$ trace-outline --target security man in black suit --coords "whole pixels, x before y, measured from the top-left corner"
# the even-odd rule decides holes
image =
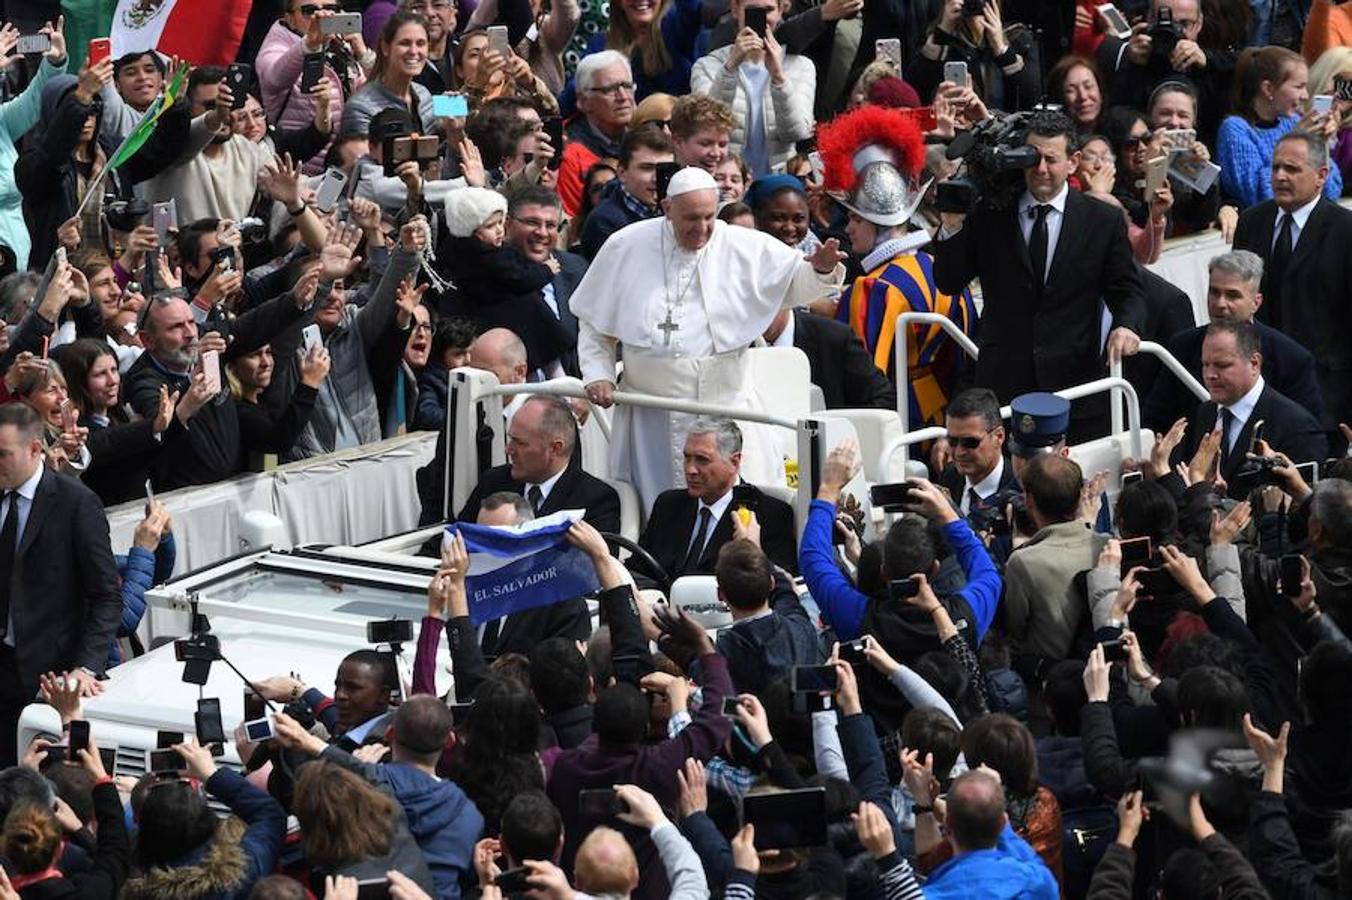
[[[1005,434],[999,401],[994,392],[985,388],[970,388],[956,395],[945,410],[948,436],[935,445],[931,458],[939,472],[937,483],[947,491],[954,505],[963,517],[981,519],[987,510],[1002,510],[1010,497],[1022,491],[1009,460],[1004,455]]]
[[[998,209],[986,198],[971,214],[943,213],[943,226],[934,245],[934,278],[939,291],[952,294],[962,291],[973,278],[980,278],[984,297],[975,385],[992,388],[1003,402],[1023,393],[1056,390],[1097,379],[1105,374],[1100,346],[1100,299],[1113,317],[1106,347],[1109,358],[1135,354],[1145,322],[1142,282],[1133,260],[1124,222],[1118,210],[1070,189],[1066,180],[1078,163],[1073,124],[1062,112],[1045,111],[1033,114],[1025,141],[1040,152],[1039,163],[1024,171],[1026,190],[1009,205]],[[1105,435],[1108,424],[1108,403],[1102,399],[1077,402],[1072,418],[1071,443]]]
[[[43,425],[34,409],[26,405],[14,403],[0,406],[0,756],[0,768],[16,764],[16,733],[21,710],[37,696],[39,677],[46,672],[64,673],[79,682],[82,696],[96,695],[122,612],[118,574],[111,551],[108,524],[99,497],[75,479],[59,474],[44,464]]]
[[[847,325],[812,313],[800,308],[780,311],[763,335],[768,346],[793,346],[803,351],[809,361],[811,382],[822,390],[826,409],[896,409],[896,388],[876,366],[861,341]]]
[[[741,506],[751,507],[761,526],[761,547],[772,562],[790,572],[797,573],[797,542],[792,508],[786,502],[764,494],[752,485],[738,484],[742,439],[740,428],[730,420],[698,418],[688,431],[684,449],[685,488],[665,491],[657,497],[639,542],[671,578],[693,574],[713,574],[720,548],[737,534],[734,520]],[[637,574],[651,578],[657,576],[639,559],[630,559],[630,568]]]
[[[1263,275],[1263,260],[1248,250],[1235,250],[1210,259],[1209,265],[1208,312],[1210,321],[1253,322],[1260,338],[1263,376],[1266,382],[1281,394],[1294,401],[1318,419],[1323,413],[1323,401],[1317,378],[1314,358],[1306,349],[1284,334],[1254,318],[1265,299],[1259,289]],[[1153,388],[1143,395],[1142,420],[1144,426],[1160,433],[1166,432],[1178,418],[1190,416],[1196,407],[1197,399],[1173,374],[1163,370],[1153,382]],[[1202,377],[1202,347],[1206,326],[1181,331],[1165,344],[1169,352],[1200,381]]]
[[[1264,301],[1257,318],[1291,337],[1313,355],[1325,406],[1321,422],[1325,430],[1336,433],[1336,424],[1352,419],[1352,341],[1347,340],[1352,321],[1352,213],[1321,197],[1329,170],[1327,144],[1319,135],[1294,131],[1284,136],[1275,147],[1272,165],[1273,198],[1243,211],[1236,228],[1233,248],[1250,250],[1264,259],[1266,267],[1261,289]]]
[[[1262,375],[1261,345],[1255,325],[1245,322],[1219,321],[1208,325],[1202,349],[1203,380],[1211,399],[1200,404],[1189,422],[1187,446],[1177,460],[1191,459],[1202,439],[1214,430],[1220,431],[1219,470],[1231,497],[1242,500],[1258,483],[1243,473],[1257,423],[1263,422],[1261,437],[1272,451],[1284,454],[1293,462],[1321,461],[1327,457],[1327,437],[1316,420],[1309,413],[1265,382]]]

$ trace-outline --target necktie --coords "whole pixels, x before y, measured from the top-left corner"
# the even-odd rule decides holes
[[[698,527],[680,570],[680,574],[689,574],[696,571],[708,536],[709,526],[712,516],[711,510],[706,506],[700,506]]]
[[[0,638],[7,636],[10,610],[13,573],[18,535],[18,494],[14,491],[9,491],[4,494],[3,501],[8,503],[8,508],[3,524],[0,528]]]
[[[532,508],[534,514],[538,517],[543,501],[543,495],[539,485],[531,485],[527,492],[527,498]]]
[[[1229,459],[1233,428],[1235,423],[1235,417],[1232,411],[1228,408],[1223,408],[1221,414],[1222,423],[1221,450],[1221,459],[1224,461]]]
[[[1047,216],[1052,207],[1047,204],[1038,204],[1030,210],[1034,214],[1035,218],[1029,240],[1029,252],[1034,274],[1035,282],[1039,287],[1043,286],[1045,281],[1049,240],[1047,222]]]
[[[968,507],[967,511],[969,515],[980,510],[982,503],[982,499],[974,488],[969,488],[967,493]]]
[[[1284,275],[1293,252],[1292,217],[1287,213],[1279,213],[1280,221],[1276,239],[1272,249],[1263,281],[1264,306],[1267,310],[1267,316],[1271,325],[1276,328],[1281,328],[1282,311],[1281,304]]]

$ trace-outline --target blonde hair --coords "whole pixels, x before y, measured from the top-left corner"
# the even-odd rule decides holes
[[[1324,51],[1310,67],[1308,73],[1308,90],[1311,96],[1333,93],[1334,78],[1344,72],[1352,72],[1352,47],[1344,46],[1336,46]],[[1352,120],[1352,109],[1342,116],[1341,123],[1346,124]]]
[[[396,812],[393,800],[358,776],[325,759],[301,766],[294,794],[293,811],[302,827],[302,841],[307,861],[328,868],[337,868],[366,859],[384,856],[390,851]]]
[[[672,60],[661,31],[661,24],[671,5],[672,0],[660,0],[657,10],[647,30],[646,40],[640,48],[639,59],[644,74],[651,78],[664,73],[672,67]],[[606,38],[606,48],[631,56],[640,36],[633,29],[617,0],[612,6]]]

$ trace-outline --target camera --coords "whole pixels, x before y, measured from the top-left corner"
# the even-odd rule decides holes
[[[994,210],[1010,209],[1025,188],[1023,170],[1036,166],[1041,158],[1037,148],[1025,144],[1025,137],[1038,117],[1065,116],[1058,108],[1040,107],[1033,110],[1011,114],[995,114],[972,129],[957,136],[949,145],[945,155],[949,161],[963,159],[964,171],[960,176],[940,183],[936,190],[936,207],[941,212],[969,214],[982,201]]]
[[[1267,457],[1249,453],[1234,478],[1235,485],[1245,492],[1269,485],[1280,484],[1281,480],[1276,473],[1276,469],[1285,468],[1285,464],[1279,457]]]
[[[1161,60],[1168,62],[1178,42],[1186,38],[1183,29],[1173,21],[1172,10],[1168,7],[1162,6],[1157,11],[1155,19],[1145,33],[1151,38],[1151,51],[1152,59]]]
[[[372,621],[366,624],[367,642],[373,644],[396,644],[412,642],[413,636],[413,624],[411,620],[394,618],[393,619]]]
[[[138,198],[128,200],[115,200],[105,203],[103,210],[104,217],[112,230],[123,233],[129,233],[142,223],[151,210],[150,205],[145,201]]]

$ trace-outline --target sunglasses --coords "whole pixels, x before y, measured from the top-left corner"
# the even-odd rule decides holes
[[[317,12],[323,10],[334,10],[338,8],[338,5],[320,4],[303,4],[298,8],[301,13],[308,16],[313,15]]]
[[[967,437],[949,437],[950,443],[958,447],[968,450],[974,450],[980,447],[984,441],[995,429],[990,429],[986,433],[979,437],[965,436]]]

